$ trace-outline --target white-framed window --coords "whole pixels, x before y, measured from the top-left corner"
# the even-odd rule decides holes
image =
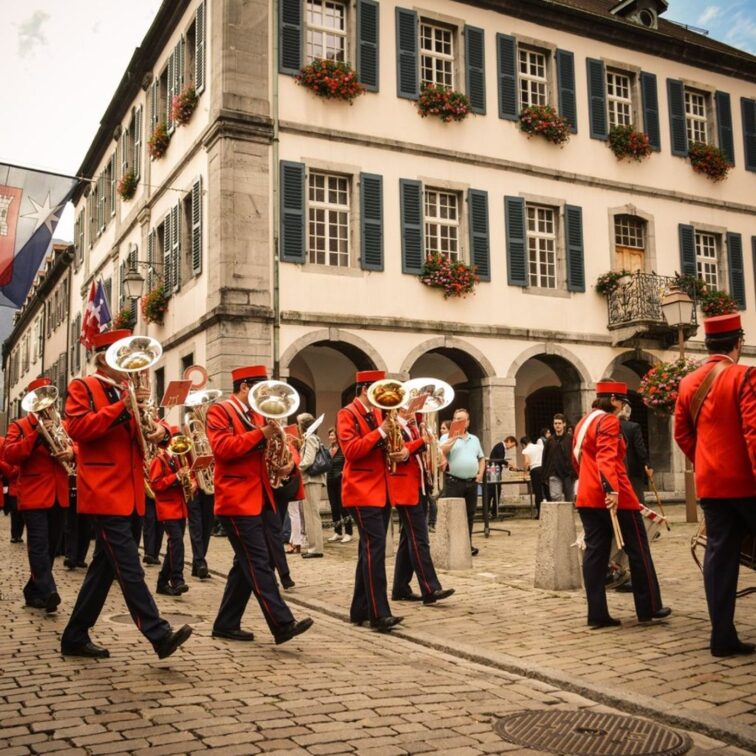
[[[529,274],[529,286],[534,287],[555,289],[557,285],[557,239],[556,212],[554,208],[536,205],[527,205],[527,231]]]
[[[347,60],[347,11],[346,4],[337,0],[305,0],[306,58],[309,63],[318,58],[342,62]]]
[[[350,225],[350,181],[347,176],[311,171],[308,177],[308,217],[309,263],[336,267],[350,267],[350,255],[349,233]]]
[[[644,250],[646,245],[645,238],[645,227],[646,225],[644,220],[630,215],[619,215],[615,217],[615,244],[619,246]]]
[[[607,96],[609,127],[620,126],[630,126],[633,122],[632,81],[628,74],[615,71],[607,70],[606,74]]]
[[[460,198],[457,193],[432,188],[424,189],[424,220],[425,254],[440,254],[455,262],[461,260],[460,235]]]
[[[718,288],[718,282],[719,278],[718,269],[718,239],[716,234],[695,231],[696,266],[698,278],[700,279],[712,288]]]
[[[419,30],[420,40],[420,72],[421,84],[431,84],[440,85],[450,89],[454,89],[454,76],[455,58],[454,39],[455,33],[454,29],[425,21],[421,21]]]
[[[518,51],[519,78],[521,108],[532,106],[548,104],[548,81],[547,54],[541,51],[520,47]]]
[[[707,96],[703,93],[685,88],[685,107],[687,135],[689,144],[696,142],[708,143],[707,104]]]

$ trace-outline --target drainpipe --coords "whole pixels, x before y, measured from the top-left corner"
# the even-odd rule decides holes
[[[272,160],[272,209],[273,267],[272,271],[273,317],[272,351],[273,363],[273,379],[280,379],[280,334],[281,322],[280,299],[280,240],[279,236],[280,220],[279,194],[280,188],[279,161],[279,90],[278,67],[279,45],[279,26],[280,0],[273,0],[272,7],[272,50],[270,72],[271,70],[271,113],[273,121]]]

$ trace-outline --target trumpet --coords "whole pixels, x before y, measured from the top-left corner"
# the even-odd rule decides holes
[[[385,419],[388,427],[386,442],[387,463],[394,473],[396,469],[396,464],[391,458],[391,454],[401,451],[404,446],[404,441],[400,426],[397,420],[397,412],[400,407],[405,406],[409,396],[404,384],[394,379],[382,379],[371,384],[367,390],[368,401],[374,406],[387,411]]]
[[[180,470],[179,478],[184,496],[187,503],[193,498],[193,493],[189,467],[187,457],[192,452],[193,444],[191,440],[188,436],[181,434],[176,434],[171,439],[167,447],[169,451],[180,459]]]
[[[73,447],[72,441],[66,432],[57,409],[58,389],[52,385],[47,385],[30,392],[23,398],[21,406],[24,411],[36,413],[39,417],[39,423],[37,427],[52,454],[60,454]],[[58,458],[59,462],[65,469],[69,476],[76,474],[75,466],[71,463]],[[45,425],[45,421],[51,422],[52,426],[49,432]]]
[[[194,460],[199,456],[212,456],[212,452],[207,435],[206,428],[207,413],[210,405],[222,396],[222,391],[214,389],[199,391],[192,391],[186,398],[185,406],[191,410],[191,415],[185,421],[187,432],[193,443],[192,456]],[[199,488],[208,495],[214,494],[214,475],[213,464],[203,469],[195,470],[195,474]]]

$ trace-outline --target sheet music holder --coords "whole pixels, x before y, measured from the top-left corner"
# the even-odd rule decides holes
[[[160,403],[160,407],[171,408],[184,404],[193,384],[191,380],[174,380],[169,383],[166,389],[163,397]]]
[[[206,469],[211,465],[214,459],[212,455],[201,455],[197,457],[192,465],[191,470],[194,471]]]
[[[419,394],[411,399],[407,406],[408,411],[412,414],[419,412],[425,404],[429,396],[429,393],[423,393]]]
[[[450,439],[455,437],[462,436],[465,432],[466,419],[458,419],[452,421],[449,428],[448,437]]]

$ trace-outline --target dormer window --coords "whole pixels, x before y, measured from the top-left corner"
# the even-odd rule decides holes
[[[623,19],[637,24],[650,29],[658,29],[658,16],[665,12],[669,6],[667,0],[622,0],[609,10],[611,14]]]

